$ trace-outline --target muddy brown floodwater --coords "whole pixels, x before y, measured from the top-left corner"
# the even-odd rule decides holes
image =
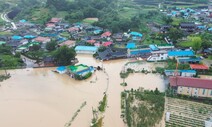
[[[97,108],[99,101],[102,101],[103,94],[107,87],[107,75],[102,71],[97,71],[91,78],[84,81],[76,81],[65,75],[60,75],[51,71],[56,68],[42,68],[38,69],[32,69],[12,70],[8,71],[12,77],[4,82],[1,82],[0,93],[0,127],[14,127],[12,126],[21,127],[64,127],[65,123],[71,120],[72,117],[84,101],[88,103],[81,111],[72,123],[71,127],[89,127],[92,119],[92,107]],[[119,75],[120,71],[122,70],[125,63],[129,62],[129,60],[118,60],[102,62],[97,61],[88,55],[78,55],[79,63],[95,66],[103,66],[105,69],[109,77],[108,98],[108,106],[104,115],[104,127],[125,127],[123,121],[120,117],[121,112],[120,105],[120,93],[125,89],[137,88],[142,87],[153,90],[157,87],[161,91],[165,91],[165,84],[163,79],[160,75],[152,74],[131,74],[125,81],[129,84],[125,88],[119,85],[122,81]],[[90,81],[94,81],[97,79],[96,83],[90,83]],[[152,67],[154,63],[148,63]]]

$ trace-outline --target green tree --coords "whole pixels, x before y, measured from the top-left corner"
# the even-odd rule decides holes
[[[50,41],[52,42],[48,42],[46,45],[46,49],[49,51],[54,51],[56,49],[56,45],[57,45],[56,41]]]
[[[201,37],[187,37],[190,39],[188,40],[192,42],[192,48],[195,52],[200,49],[202,44],[202,40]]]
[[[212,38],[211,33],[204,33],[201,35],[202,41],[202,47],[205,48],[212,47]]]
[[[11,55],[12,53],[11,52],[12,48],[8,46],[2,45],[0,47],[0,54],[3,55]]]
[[[39,45],[33,44],[35,45],[30,46],[29,49],[31,51],[37,51],[42,47]]]
[[[174,20],[170,17],[165,16],[161,19],[167,24],[171,24],[173,21]]]
[[[39,50],[37,51],[32,51],[27,53],[27,57],[28,56],[32,59],[37,61],[34,63],[40,64],[40,63],[42,60],[44,53],[45,52]]]
[[[13,56],[9,55],[5,55],[1,56],[0,60],[1,58],[1,63],[0,68],[4,68],[5,69],[10,68],[8,69],[12,68],[16,68],[19,64],[20,66],[19,60],[20,59]]]
[[[75,59],[76,53],[74,49],[72,48],[68,48],[67,46],[63,46],[59,48],[54,52],[54,53],[53,55],[58,65],[62,65],[64,66],[69,65],[71,64],[71,60],[74,59]]]
[[[169,38],[173,40],[173,42],[177,42],[177,40],[183,37],[183,31],[179,29],[175,28],[171,28],[168,33],[168,36],[171,37]]]

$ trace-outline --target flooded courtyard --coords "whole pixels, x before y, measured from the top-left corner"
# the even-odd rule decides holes
[[[119,85],[124,81],[120,78],[119,74],[123,67],[130,60],[118,60],[101,62],[94,59],[88,55],[77,55],[79,62],[91,66],[99,66],[105,68],[105,71],[96,71],[91,78],[84,81],[77,81],[68,77],[67,75],[60,75],[51,71],[56,68],[47,68],[31,69],[15,70],[9,71],[12,77],[4,82],[1,82],[0,93],[0,113],[1,111],[0,120],[0,127],[9,127],[13,126],[24,127],[63,127],[72,117],[79,108],[83,102],[87,101],[87,104],[79,113],[70,127],[89,127],[92,119],[92,107],[97,108],[99,103],[102,99],[104,91],[107,89],[108,98],[107,107],[104,117],[104,127],[125,127],[123,121],[120,117],[121,112],[120,103],[120,93],[125,89],[129,89],[133,88],[136,89],[140,87],[147,89],[153,90],[157,88],[161,91],[165,90],[165,83],[162,76],[158,74],[141,74],[143,73],[132,74],[125,80],[128,84],[127,88]],[[151,70],[155,66],[154,63],[146,63],[139,66]]]

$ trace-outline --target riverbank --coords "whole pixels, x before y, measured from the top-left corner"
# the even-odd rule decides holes
[[[103,71],[98,71],[89,79],[82,81],[77,81],[65,75],[56,74],[52,72],[55,68],[22,69],[16,70],[8,70],[12,77],[2,83],[2,87],[0,89],[0,111],[2,115],[0,117],[1,121],[0,126],[6,126],[37,127],[43,126],[54,127],[60,127],[65,125],[84,101],[88,103],[78,115],[72,123],[73,127],[77,126],[84,127],[90,126],[92,115],[92,107],[98,107],[99,103],[102,99],[104,91],[108,88],[107,107],[103,121],[105,127],[115,126],[118,127],[122,127],[126,126],[120,116],[121,115],[120,94],[125,89],[144,87],[146,89],[153,90],[157,87],[160,91],[165,92],[165,83],[162,77],[157,74],[131,74],[126,80],[129,86],[125,87],[119,86],[122,81],[119,74],[123,67],[130,60],[118,60],[101,62],[96,60],[89,55],[77,55],[80,64],[81,63],[91,66],[99,66],[105,68],[105,72],[107,72],[108,76]],[[111,79],[107,87],[107,78]],[[95,83],[90,83],[91,81],[95,81]]]

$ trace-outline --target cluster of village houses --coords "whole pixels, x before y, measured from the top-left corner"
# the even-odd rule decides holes
[[[193,19],[193,21],[196,21],[197,28],[202,29],[206,29],[208,28],[211,32],[211,28],[206,27],[208,26],[206,25],[201,25],[203,24],[212,23],[212,5],[207,6],[209,7],[204,7],[194,8],[196,9],[192,8],[193,9],[189,8],[177,8],[177,7],[172,9],[168,11],[164,11],[163,14],[164,12],[167,16],[176,17],[181,17],[185,19]]]
[[[46,23],[45,27],[31,23],[25,20],[21,20],[16,24],[19,32],[17,34],[10,36],[4,36],[0,37],[0,44],[5,44],[13,47],[15,52],[25,52],[29,51],[32,45],[40,45],[41,49],[45,50],[45,45],[53,39],[57,41],[59,47],[65,45],[71,48],[72,47],[74,48],[77,54],[83,53],[84,54],[92,54],[98,59],[103,61],[107,60],[125,58],[130,58],[134,57],[138,58],[142,58],[147,61],[151,62],[164,61],[171,58],[175,58],[179,64],[190,63],[190,70],[165,70],[165,74],[170,77],[170,86],[175,89],[178,94],[182,94],[187,95],[201,97],[208,97],[212,98],[212,80],[206,79],[197,78],[193,78],[198,71],[205,71],[209,70],[209,66],[202,64],[200,64],[202,59],[196,55],[192,49],[183,49],[185,50],[176,49],[174,45],[167,39],[165,44],[160,44],[140,45],[136,42],[142,41],[143,34],[135,31],[131,31],[124,33],[113,33],[108,30],[105,30],[102,28],[88,24],[82,23],[73,23],[75,24],[64,23],[61,18],[53,18],[47,23]],[[211,7],[205,11],[203,8],[200,12],[192,9],[178,9],[166,15],[177,16],[180,14],[183,16],[195,16],[200,18],[202,14],[209,18],[211,23],[212,13]],[[207,28],[207,26],[202,26],[193,22],[179,23],[181,29],[188,32],[192,32],[199,29],[205,30],[212,31],[212,28]],[[70,67],[71,72],[75,74],[85,74],[85,72],[93,72],[93,68],[85,65],[81,65],[76,67]],[[44,66],[54,66],[54,59],[50,57],[47,57],[43,59]],[[165,32],[171,26],[167,25],[163,25],[161,28],[161,32]],[[60,67],[57,69],[59,73],[66,73],[66,67]],[[71,37],[67,37],[62,35],[64,32]],[[102,47],[104,50],[100,50]],[[206,50],[212,50],[210,48]]]

